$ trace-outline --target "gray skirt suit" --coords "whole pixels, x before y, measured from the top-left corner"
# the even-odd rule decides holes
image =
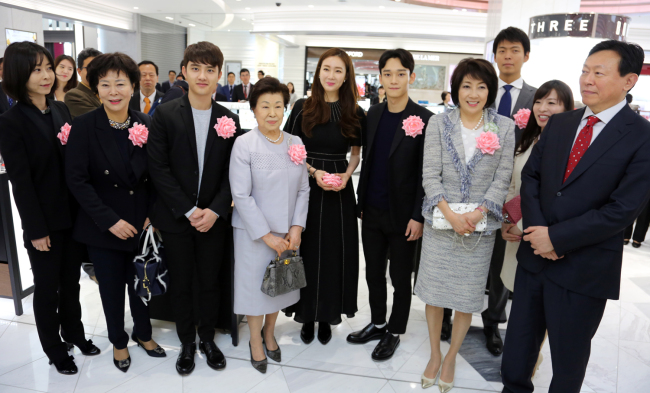
[[[310,190],[307,171],[304,164],[297,165],[290,160],[288,153],[288,142],[291,137],[291,144],[302,144],[301,138],[283,132],[283,142],[276,145],[269,142],[256,127],[244,135],[237,138],[232,149],[229,172],[229,176],[234,205],[232,222],[234,237],[235,275],[234,296],[234,314],[258,316],[276,312],[298,302],[300,294],[299,290],[275,297],[270,297],[261,292],[262,281],[267,266],[278,254],[260,238],[269,233],[282,237],[287,234],[291,226],[297,225],[305,228],[307,217]]]
[[[501,228],[502,216],[502,207],[509,189],[513,166],[515,138],[513,121],[497,114],[495,110],[489,108],[486,113],[485,124],[493,122],[499,128],[496,132],[501,147],[492,155],[483,153],[477,148],[470,160],[466,160],[460,121],[460,109],[456,109],[433,117],[429,122],[425,135],[423,169],[423,185],[426,194],[423,205],[423,215],[425,219],[421,258],[415,290],[415,294],[426,304],[448,308],[467,313],[474,313],[482,310],[484,303],[483,297],[495,238],[494,231]],[[442,199],[450,203],[482,203],[488,208],[487,229],[484,233],[475,232],[469,237],[458,236],[453,230],[432,229],[432,211]]]

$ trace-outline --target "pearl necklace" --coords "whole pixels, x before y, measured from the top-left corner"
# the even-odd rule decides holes
[[[275,144],[275,143],[279,142],[283,135],[282,131],[280,131],[280,134],[276,140],[273,140],[271,139],[263,133],[262,133],[265,138],[270,142]]]
[[[482,122],[484,117],[484,111],[482,111],[482,114],[480,119],[476,126],[472,129],[472,131],[476,131],[478,129]],[[464,127],[464,125],[462,121],[462,118],[461,120],[459,115],[460,123],[461,123],[461,127]]]

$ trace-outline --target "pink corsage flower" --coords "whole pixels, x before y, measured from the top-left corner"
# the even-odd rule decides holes
[[[330,174],[328,173],[324,175],[323,174],[322,181],[326,184],[335,187],[339,187],[343,184],[340,176],[334,174]]]
[[[476,139],[477,143],[476,148],[480,149],[483,154],[488,154],[493,155],[495,151],[501,148],[499,141],[499,138],[496,133],[488,131],[489,132],[484,132],[479,135]]]
[[[60,139],[62,145],[66,145],[68,141],[69,134],[70,134],[71,127],[67,122],[60,128],[60,132],[57,134],[57,138]]]
[[[418,135],[421,135],[424,127],[424,123],[419,116],[412,115],[403,121],[403,127],[402,127],[405,131],[406,135],[414,138]]]
[[[290,145],[288,152],[289,156],[291,160],[294,164],[299,165],[303,164],[303,161],[307,156],[306,150],[304,145],[292,144],[294,145]]]
[[[515,123],[515,124],[518,128],[523,129],[526,127],[529,120],[531,114],[531,110],[526,108],[522,108],[513,116]]]
[[[143,145],[147,143],[148,137],[148,132],[149,132],[147,128],[144,124],[140,124],[136,122],[132,127],[128,129],[129,133],[128,139],[132,141],[133,145],[136,146],[143,147]]]
[[[224,116],[218,119],[217,118],[217,123],[214,127],[216,131],[218,136],[226,139],[231,137],[235,135],[236,131],[236,125],[234,120],[226,116]]]

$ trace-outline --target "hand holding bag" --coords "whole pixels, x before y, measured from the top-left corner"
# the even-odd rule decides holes
[[[434,229],[447,230],[453,230],[453,227],[449,221],[445,217],[441,210],[436,206],[433,212],[433,217],[432,221]],[[479,203],[448,203],[449,208],[456,214],[463,214],[472,212],[479,207]],[[484,232],[487,227],[487,220],[484,216],[476,225],[475,232]]]
[[[306,287],[306,278],[302,256],[297,256],[295,250],[291,257],[280,259],[279,256],[270,262],[266,269],[261,287],[261,291],[265,294],[271,297],[275,297],[281,295]]]
[[[150,224],[141,236],[142,251],[140,255],[136,256],[133,261],[135,266],[136,272],[134,284],[134,290],[146,306],[152,297],[164,294],[168,290],[169,284],[169,277],[167,268],[164,259],[164,250],[161,237]]]
[[[504,204],[503,211],[503,215],[505,220],[512,224],[517,224],[519,220],[521,220],[522,216],[521,207],[521,195],[517,195],[517,196],[513,198],[509,201]]]

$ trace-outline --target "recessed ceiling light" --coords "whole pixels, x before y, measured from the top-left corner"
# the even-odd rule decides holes
[[[242,21],[246,21],[246,19],[244,18],[242,18]]]
[[[138,7],[132,7],[137,10],[138,9],[140,8]]]
[[[307,7],[311,8],[314,8],[314,5],[310,5]]]
[[[187,24],[192,27],[195,27],[196,25],[191,23]]]
[[[379,6],[380,9],[384,9],[386,7],[384,6]]]
[[[169,20],[173,20],[175,18],[171,17],[167,16],[168,17],[164,17]]]
[[[251,8],[250,7],[246,7],[245,10],[250,10]]]
[[[230,32],[232,30],[229,29],[226,31]]]

